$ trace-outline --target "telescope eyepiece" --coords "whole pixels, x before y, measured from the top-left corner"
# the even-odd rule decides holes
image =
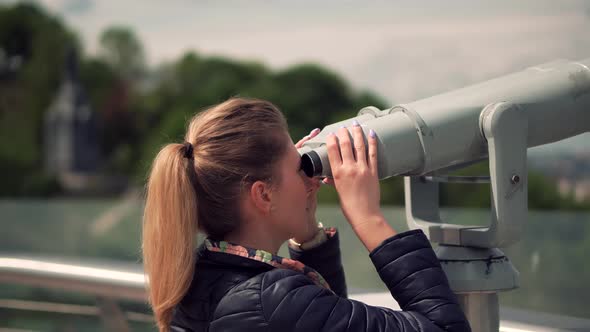
[[[321,160],[319,156],[316,152],[312,150],[303,154],[301,157],[301,166],[304,172],[308,177],[313,178],[311,177],[321,176],[323,169]]]

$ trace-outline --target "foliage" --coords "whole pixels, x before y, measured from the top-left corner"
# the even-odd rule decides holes
[[[43,155],[42,150],[43,116],[59,85],[66,52],[71,47],[79,47],[75,35],[67,30],[59,20],[48,15],[39,8],[29,3],[23,3],[8,7],[0,7],[0,47],[8,57],[12,57],[22,63],[14,75],[0,80],[0,164],[4,170],[0,174],[0,183],[7,184],[0,191],[1,195],[20,195],[34,193],[39,195],[53,191],[54,186],[48,180],[46,188],[41,184],[45,182],[36,180],[37,185],[27,185],[31,178],[41,179],[50,177],[42,170]]]
[[[569,210],[579,210],[588,209],[588,204],[578,203],[571,197],[560,195],[554,182],[537,172],[530,170],[528,172],[528,204],[530,209],[541,210],[556,210],[560,209]],[[458,206],[478,208],[489,208],[491,200],[491,189],[490,184],[442,184],[440,190],[440,204],[446,206]],[[489,175],[489,165],[487,160],[475,164],[458,171],[452,172],[451,175],[467,176],[484,175]]]
[[[144,74],[146,69],[145,58],[142,44],[135,35],[129,28],[122,26],[114,26],[106,29],[100,36],[101,56],[121,77],[127,80],[134,80]]]
[[[161,146],[169,142],[182,141],[187,121],[197,112],[233,96],[253,97],[270,100],[282,110],[289,121],[290,133],[295,140],[307,134],[311,129],[354,116],[362,108],[370,105],[382,108],[388,107],[384,100],[369,91],[354,91],[342,77],[330,70],[317,64],[305,63],[275,71],[258,62],[235,60],[218,56],[205,56],[192,51],[187,52],[176,60],[153,69],[147,67],[142,43],[130,28],[122,26],[106,28],[99,38],[100,51],[98,57],[84,56],[80,59],[80,79],[99,121],[102,162],[99,166],[100,172],[123,174],[135,180],[137,185],[142,185],[151,161]],[[81,48],[75,35],[57,19],[48,15],[34,5],[23,3],[0,8],[0,49],[8,56],[16,55],[22,57],[22,66],[14,77],[0,76],[0,160],[1,170],[0,179],[5,185],[0,190],[1,196],[35,195],[39,196],[59,194],[60,189],[55,179],[43,172],[43,117],[62,80],[64,57],[70,47]],[[529,207],[533,209],[588,209],[590,204],[574,203],[572,198],[559,195],[553,182],[532,171],[529,175]],[[490,198],[489,185],[441,185],[441,205],[476,207],[489,207]],[[381,182],[382,203],[402,205],[404,201],[403,178],[395,177]],[[487,164],[481,163],[461,171],[460,174],[487,174]],[[320,202],[337,202],[337,194],[332,188],[321,190]]]

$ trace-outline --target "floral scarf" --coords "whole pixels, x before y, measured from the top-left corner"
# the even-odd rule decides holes
[[[305,275],[311,279],[315,284],[326,289],[330,289],[330,287],[326,281],[318,272],[311,268],[296,260],[286,258],[261,250],[244,247],[224,241],[217,241],[207,238],[205,242],[206,249],[213,252],[219,252],[236,255],[268,264],[276,268],[288,269],[296,271]],[[332,237],[336,230],[332,228],[326,228],[325,230],[328,237]]]

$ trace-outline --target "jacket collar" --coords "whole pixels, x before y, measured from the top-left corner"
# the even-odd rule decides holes
[[[254,249],[224,241],[217,241],[207,237],[204,243],[203,250],[212,254],[222,254],[220,255],[208,255],[214,260],[216,259],[227,264],[238,265],[242,267],[269,268],[279,268],[292,270],[303,274],[309,277],[316,285],[329,289],[330,287],[323,277],[318,272],[311,268],[296,260],[291,259],[272,254],[264,250]]]

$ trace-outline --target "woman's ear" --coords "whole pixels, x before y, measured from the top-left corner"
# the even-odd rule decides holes
[[[272,191],[270,185],[262,181],[257,181],[252,184],[250,190],[250,198],[257,210],[261,213],[265,215],[269,215],[271,211],[272,207]]]

